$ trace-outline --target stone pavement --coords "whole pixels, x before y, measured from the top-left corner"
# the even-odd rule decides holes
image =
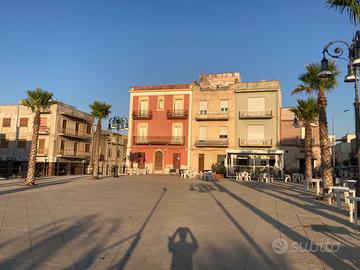
[[[302,186],[291,183],[276,182],[272,184],[249,182],[239,184],[226,180],[219,182],[206,182],[198,180],[183,180],[175,176],[151,176],[127,176],[90,181],[88,177],[68,179],[64,177],[39,181],[39,185],[34,188],[26,188],[23,183],[0,182],[0,269],[136,269],[145,270],[170,269],[174,270],[189,269],[360,269],[360,236],[358,228],[348,222],[347,212],[315,200],[313,195],[302,192]]]

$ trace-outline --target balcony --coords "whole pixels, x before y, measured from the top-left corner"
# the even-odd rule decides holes
[[[40,156],[38,157],[43,156],[48,156],[48,149],[46,148],[38,148],[37,152],[37,156]]]
[[[187,119],[188,117],[188,111],[186,110],[168,110],[167,113],[167,118],[170,119]]]
[[[197,112],[195,119],[198,121],[225,121],[229,120],[229,112],[225,112],[209,113],[201,111],[203,112]]]
[[[39,134],[43,135],[50,134],[50,128],[46,126],[40,126],[39,130]]]
[[[134,136],[134,140],[133,141],[134,145],[184,145],[185,143],[185,137],[183,136]]]
[[[273,111],[240,111],[239,114],[239,119],[270,119],[273,117],[272,112]]]
[[[269,139],[239,139],[239,147],[272,147],[272,140],[271,138]]]
[[[206,139],[197,139],[195,142],[195,146],[198,147],[228,147],[229,144],[227,139],[210,140]]]
[[[65,128],[61,128],[59,132],[59,134],[60,136],[76,138],[81,139],[91,139],[92,135],[81,131],[76,129]]]
[[[60,149],[57,154],[57,156],[65,157],[82,158],[88,158],[90,157],[90,153],[88,152],[81,151],[70,149]]]
[[[134,110],[132,114],[133,119],[136,120],[147,120],[152,119],[152,111],[150,110]]]

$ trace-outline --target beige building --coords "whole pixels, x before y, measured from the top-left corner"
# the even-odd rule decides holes
[[[90,160],[90,150],[92,134],[92,124],[94,119],[92,115],[78,110],[75,107],[59,102],[51,106],[49,111],[41,113],[40,131],[38,145],[37,170],[37,174],[48,175],[84,174]],[[24,176],[26,172],[31,143],[34,113],[27,107],[20,105],[4,105],[0,107],[0,175],[6,176],[13,175],[20,175]]]
[[[235,93],[236,109],[236,125],[236,147],[231,147],[231,149],[227,150],[229,175],[233,175],[237,171],[248,171],[256,175],[261,172],[268,171],[277,173],[281,171],[283,164],[283,152],[280,148],[280,117],[281,97],[280,82],[276,80],[271,81],[239,82],[232,86]]]
[[[299,127],[294,127],[294,120],[295,116],[293,112],[290,111],[291,108],[283,107],[285,108],[281,108],[281,121],[280,128],[281,126],[280,139],[280,147],[284,152],[284,170],[290,173],[295,171],[305,173],[305,128],[300,121],[299,123]],[[313,168],[318,169],[320,165],[320,145],[319,130],[318,125],[314,124],[311,126],[313,127],[312,131],[313,139],[312,141],[313,145]]]
[[[105,175],[109,175],[113,174],[114,170],[114,166],[117,164],[118,168],[118,172],[122,174],[126,159],[127,139],[126,135],[110,132],[106,130],[102,130],[101,138],[100,143],[99,166],[99,173]],[[116,162],[116,154],[117,156],[117,163]]]
[[[226,150],[230,148],[236,148],[235,123],[235,98],[234,85],[240,81],[240,73],[235,72],[231,73],[209,74],[201,74],[199,82],[192,83],[192,100],[190,105],[192,109],[191,120],[191,143],[190,147],[191,155],[191,170],[198,172],[211,169],[212,164],[224,162],[226,155]]]

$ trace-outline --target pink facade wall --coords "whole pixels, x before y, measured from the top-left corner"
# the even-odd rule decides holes
[[[131,152],[145,152],[145,164],[151,163],[155,163],[155,152],[160,150],[163,154],[164,166],[173,164],[173,153],[180,153],[181,158],[180,158],[182,166],[187,166],[188,129],[189,113],[189,101],[190,97],[189,94],[178,94],[175,92],[171,95],[158,95],[164,97],[164,111],[157,111],[158,96],[147,96],[145,92],[141,97],[149,97],[149,110],[152,111],[152,119],[146,120],[145,119],[137,120],[133,119],[131,145],[132,149]],[[182,128],[184,140],[184,145],[134,145],[134,136],[137,136],[138,132],[137,128],[139,123],[148,123],[148,137],[157,136],[161,136],[172,137],[172,123],[182,123]],[[167,119],[167,110],[173,110],[173,104],[174,96],[184,96],[184,110],[188,112],[188,116],[187,119]],[[139,96],[133,96],[133,110],[139,110]]]

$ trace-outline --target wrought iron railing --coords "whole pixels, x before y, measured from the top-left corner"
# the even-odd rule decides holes
[[[195,142],[195,146],[200,147],[227,147],[229,144],[227,139],[210,140],[206,139],[197,139]]]
[[[138,119],[152,119],[152,111],[150,110],[134,110],[132,114],[133,119],[137,120]]]
[[[150,145],[148,144],[157,145],[183,145],[185,142],[185,137],[183,136],[134,136],[134,137],[133,143],[136,145]]]
[[[205,114],[203,110],[202,112],[198,112],[195,117],[197,121],[224,121],[229,119],[229,113],[228,111],[224,112],[212,112],[208,113],[207,110]]]
[[[186,110],[168,110],[167,113],[167,118],[170,119],[187,119],[188,117],[188,111]]]

